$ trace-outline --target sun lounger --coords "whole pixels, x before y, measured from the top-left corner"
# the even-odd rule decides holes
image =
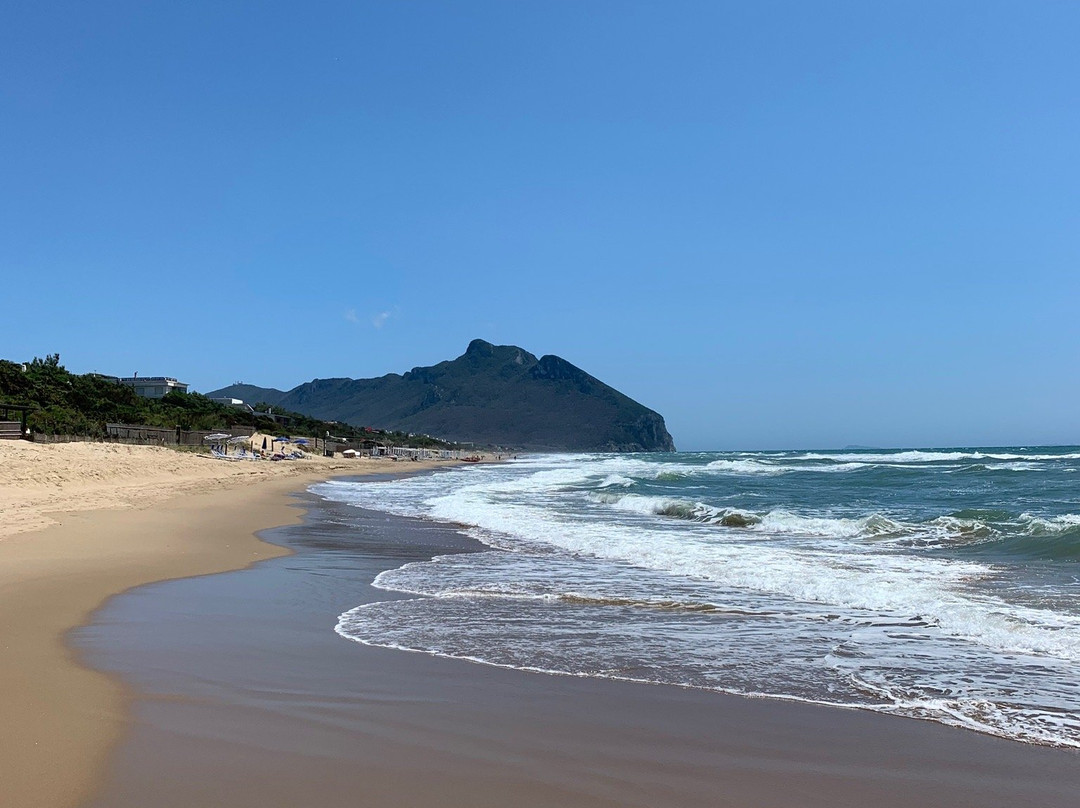
[[[212,458],[229,461],[238,461],[244,459],[244,458],[237,456],[231,456],[229,455],[219,447],[213,446],[211,449]]]

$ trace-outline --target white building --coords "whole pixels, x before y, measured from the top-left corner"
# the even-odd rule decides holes
[[[121,383],[133,387],[137,395],[147,398],[161,398],[172,392],[187,393],[189,384],[178,382],[175,378],[165,377],[140,377],[136,376],[119,379]]]
[[[249,409],[243,400],[230,397],[212,397],[212,401],[239,409]]]

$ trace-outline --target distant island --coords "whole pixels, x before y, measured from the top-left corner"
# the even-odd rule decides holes
[[[435,436],[447,440],[536,451],[593,451],[606,452],[675,451],[674,443],[661,416],[556,355],[546,355],[540,358],[516,346],[497,346],[479,339],[472,341],[463,356],[428,367],[417,367],[402,375],[392,374],[373,379],[316,379],[286,391],[238,383],[206,394],[212,398],[231,398],[278,407],[325,420]]]

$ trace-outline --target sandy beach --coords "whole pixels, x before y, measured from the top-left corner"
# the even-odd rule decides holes
[[[298,512],[285,495],[333,474],[365,474],[405,464],[315,457],[293,462],[223,462],[165,448],[84,443],[45,445],[13,441],[0,443],[0,691],[0,792],[5,806],[74,806],[94,791],[105,756],[125,726],[128,698],[117,681],[84,667],[64,643],[67,632],[84,622],[108,597],[147,582],[238,568],[287,551],[256,540],[254,531],[296,520]],[[410,470],[429,465],[409,462]]]
[[[48,509],[49,526],[7,534],[0,543],[0,719],[3,723],[0,777],[5,806],[351,806],[716,806],[1071,806],[1080,787],[1080,759],[1074,752],[1015,743],[926,722],[798,703],[741,698],[673,687],[537,674],[360,645],[334,634],[336,615],[359,604],[395,596],[369,585],[378,572],[438,554],[474,552],[483,548],[450,526],[364,511],[296,492],[318,478],[354,473],[411,471],[422,464],[311,461],[256,470],[162,455],[164,451],[87,447],[73,470],[58,447],[18,447],[4,486],[4,514]],[[166,461],[178,463],[170,478],[152,485],[135,468],[157,475]],[[31,461],[50,479],[66,478],[48,488],[24,470]],[[132,467],[109,482],[113,463]],[[173,580],[226,570],[226,574]]]

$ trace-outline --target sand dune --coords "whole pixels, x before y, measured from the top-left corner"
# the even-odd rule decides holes
[[[59,522],[61,512],[146,507],[178,494],[213,490],[263,479],[277,479],[315,473],[361,473],[390,465],[387,461],[332,459],[312,454],[302,460],[282,462],[217,462],[208,456],[164,447],[93,443],[38,444],[21,441],[0,442],[0,541],[13,534],[37,530]]]

